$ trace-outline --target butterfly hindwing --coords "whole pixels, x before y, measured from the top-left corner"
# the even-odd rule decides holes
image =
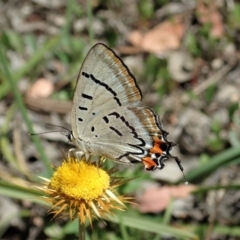
[[[149,117],[153,117],[151,111],[146,108],[140,107],[134,107],[122,106],[115,109],[112,109],[101,114],[91,120],[85,127],[83,134],[86,142],[90,142],[89,147],[90,151],[94,152],[98,152],[99,155],[113,159],[125,162],[130,162],[127,157],[132,154],[137,155],[140,162],[142,157],[146,155],[147,148],[151,146],[151,136],[147,129],[144,125],[145,121],[150,120]],[[136,116],[136,113],[141,113],[141,118],[138,116]],[[148,116],[150,112],[151,116]]]

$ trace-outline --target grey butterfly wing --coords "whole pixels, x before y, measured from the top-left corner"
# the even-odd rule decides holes
[[[157,121],[156,116],[150,109],[142,107],[136,107],[122,106],[115,109],[109,110],[99,115],[87,124],[84,133],[85,139],[87,143],[87,147],[90,152],[97,152],[101,156],[122,162],[128,163],[133,162],[141,162],[141,159],[147,156],[150,149],[153,148],[154,141],[154,137],[161,139],[162,135],[161,129],[157,126],[156,121]]]
[[[80,137],[80,138],[84,139],[85,133],[84,129],[87,123],[103,112],[123,106],[130,105],[134,106],[139,104],[141,100],[141,94],[140,90],[136,84],[135,79],[121,60],[121,59],[116,56],[114,52],[102,44],[96,44],[89,52],[84,61],[79,73],[79,75],[75,90],[71,115],[72,133],[74,138]]]
[[[142,162],[147,170],[162,169],[164,166],[164,161],[169,158],[174,158],[181,170],[183,170],[180,160],[176,157],[172,156],[170,152],[175,143],[167,141],[167,132],[163,130],[159,117],[154,112],[147,108],[140,106],[141,100],[141,94],[140,90],[136,84],[135,79],[121,60],[115,53],[103,44],[96,44],[89,52],[84,61],[79,73],[74,96],[71,116],[72,130],[71,139],[79,152],[87,157],[90,153],[102,156],[118,161],[127,163]]]

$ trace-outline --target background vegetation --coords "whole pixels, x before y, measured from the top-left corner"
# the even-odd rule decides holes
[[[38,198],[41,193],[34,188],[39,181],[38,176],[50,177],[52,172],[50,165],[59,166],[70,146],[67,142],[67,131],[55,132],[31,137],[28,133],[39,133],[49,131],[60,131],[49,123],[71,129],[70,122],[71,103],[78,71],[85,56],[94,43],[103,42],[116,51],[134,74],[143,93],[143,104],[154,109],[161,117],[164,127],[169,133],[169,139],[179,144],[173,149],[173,154],[181,158],[189,184],[185,186],[179,169],[173,161],[166,162],[166,166],[163,170],[150,173],[145,171],[142,165],[127,167],[119,165],[118,175],[134,179],[119,189],[121,193],[134,195],[138,204],[130,207],[122,214],[117,213],[111,220],[93,222],[93,229],[87,227],[88,239],[236,239],[240,239],[240,177],[239,173],[240,151],[240,67],[239,63],[240,49],[240,1],[211,1],[197,0],[187,1],[143,0],[87,1],[75,0],[65,1],[57,0],[51,1],[37,0],[27,1],[1,0],[0,5],[0,152],[0,238],[5,240],[16,239],[76,239],[78,230],[76,222],[70,222],[66,218],[52,220],[52,216],[47,214],[48,208]],[[107,161],[109,167],[116,164]]]

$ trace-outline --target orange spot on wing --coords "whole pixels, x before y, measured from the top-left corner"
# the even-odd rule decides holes
[[[166,143],[162,141],[162,140],[157,137],[153,137],[153,142],[154,140],[153,145],[154,146],[150,149],[150,153],[157,153],[162,154],[165,149],[161,149],[166,145]]]
[[[142,161],[145,166],[145,167],[147,170],[151,170],[156,166],[158,165],[149,157],[144,157],[146,158],[142,158]]]

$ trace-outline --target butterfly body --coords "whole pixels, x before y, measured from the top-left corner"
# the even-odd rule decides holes
[[[179,160],[175,157],[171,156],[170,151],[174,144],[167,140],[167,132],[162,129],[162,125],[158,116],[150,109],[142,106],[141,102],[142,96],[140,91],[133,76],[119,57],[110,49],[100,43],[93,46],[86,57],[80,70],[74,96],[71,117],[72,131],[70,139],[76,147],[77,151],[88,156],[91,154],[102,156],[119,162],[128,163],[133,163],[142,162],[147,170],[162,169],[164,166],[164,161],[169,158],[174,158],[180,164]]]

